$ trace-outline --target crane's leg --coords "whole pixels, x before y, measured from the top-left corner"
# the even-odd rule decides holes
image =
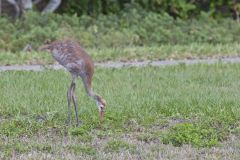
[[[72,94],[72,82],[69,88],[67,93],[68,99],[68,119],[69,125],[73,126],[72,125],[72,117],[71,108]]]
[[[73,92],[72,97],[74,105],[74,106],[76,117],[77,126],[80,127],[79,116],[78,118],[77,104],[75,92],[76,85],[74,82],[73,87],[72,94]]]
[[[72,116],[71,107],[71,103],[73,96],[73,89],[74,91],[77,76],[76,76],[72,74],[72,81],[67,93],[68,99],[68,117],[69,125],[72,125]]]

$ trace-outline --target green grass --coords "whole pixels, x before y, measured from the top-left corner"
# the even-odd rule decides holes
[[[49,64],[54,62],[53,59],[50,54],[46,53],[30,52],[19,52],[15,53],[7,52],[0,52],[0,65],[5,65],[22,64]]]
[[[120,152],[126,150],[131,151],[129,152],[134,152],[136,150],[136,146],[130,144],[124,141],[116,140],[112,140],[110,141],[105,145],[104,150],[107,152]]]
[[[6,137],[16,140],[11,143],[19,142],[17,149],[14,145],[7,145],[13,148],[17,152],[23,152],[36,149],[33,144],[20,150],[21,139],[26,136],[29,138],[50,133],[59,138],[64,137],[72,138],[76,137],[76,143],[83,143],[89,144],[87,148],[70,147],[70,150],[78,153],[83,152],[89,155],[95,155],[99,153],[104,152],[104,145],[107,151],[118,151],[129,146],[118,142],[109,142],[108,138],[110,137],[114,138],[124,134],[137,135],[129,139],[149,143],[153,141],[158,141],[179,146],[186,144],[190,144],[197,147],[209,147],[216,146],[220,142],[226,140],[231,132],[236,133],[239,126],[240,111],[239,107],[240,101],[240,64],[223,64],[219,63],[212,65],[197,65],[187,66],[183,65],[161,68],[155,67],[113,69],[97,69],[94,77],[94,81],[93,85],[96,92],[103,96],[107,102],[106,116],[103,125],[99,123],[97,107],[94,102],[87,97],[80,79],[77,84],[77,92],[79,117],[82,122],[82,128],[71,128],[66,126],[67,114],[67,99],[66,95],[67,89],[70,83],[70,74],[64,71],[56,71],[48,70],[41,72],[16,71],[0,72],[0,135],[2,139],[0,144],[0,148],[5,148],[6,144]],[[90,148],[96,145],[97,141],[107,141],[103,146],[101,151]],[[12,149],[5,152],[7,156],[11,153]],[[57,151],[57,148],[51,147],[52,152]],[[130,146],[134,145],[134,141],[129,143]],[[114,146],[112,150],[108,148]]]
[[[92,56],[95,61],[106,61],[113,60],[111,61],[119,60],[123,61],[134,60],[159,60],[166,59],[201,58],[217,57],[234,56],[239,56],[240,52],[240,43],[226,44],[219,44],[215,45],[211,44],[194,43],[190,45],[165,45],[149,47],[136,47],[114,48],[103,48],[99,49],[95,48],[86,48],[87,52]],[[50,54],[46,53],[30,52],[18,52],[14,53],[8,52],[0,52],[0,65],[19,64],[49,64],[54,63],[54,61]]]

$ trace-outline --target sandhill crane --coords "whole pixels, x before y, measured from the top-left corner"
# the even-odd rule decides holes
[[[76,117],[77,125],[79,128],[80,124],[78,116],[77,107],[76,97],[75,95],[76,81],[77,77],[80,76],[83,82],[86,91],[89,96],[95,100],[99,111],[100,120],[102,121],[104,116],[104,110],[106,105],[106,101],[100,96],[93,91],[91,86],[92,78],[94,71],[94,64],[91,58],[80,45],[77,41],[69,39],[65,39],[67,40],[58,40],[51,42],[49,42],[38,49],[41,51],[46,51],[51,53],[54,59],[60,63],[63,66],[71,73],[72,77],[72,81],[70,86],[67,92],[68,102],[68,120],[70,125],[72,125],[72,123],[71,102],[73,101]]]

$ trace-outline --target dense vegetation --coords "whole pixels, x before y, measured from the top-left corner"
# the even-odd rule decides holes
[[[114,14],[118,13],[123,10],[137,8],[141,10],[148,11],[152,11],[158,13],[167,13],[176,18],[176,17],[187,18],[197,16],[201,14],[201,12],[208,12],[210,16],[217,17],[231,17],[238,18],[240,10],[240,5],[239,1],[235,0],[201,0],[203,1],[197,0],[133,0],[99,0],[95,1],[91,0],[68,0],[63,2],[60,11],[65,13],[81,15],[86,14],[94,16],[101,14],[108,14],[112,13]]]
[[[80,17],[54,14],[40,16],[38,13],[30,12],[21,19],[14,22],[6,18],[0,18],[0,47],[2,51],[9,51],[14,52],[22,50],[27,44],[31,43],[35,49],[47,39],[53,40],[54,39],[66,37],[73,37],[81,41],[82,44],[86,47],[115,47],[138,46],[157,46],[165,44],[182,44],[186,45],[194,43],[202,43],[217,44],[221,43],[228,44],[234,43],[240,41],[240,24],[231,19],[220,19],[218,20],[210,18],[207,14],[203,14],[197,19],[185,20],[179,19],[175,19],[167,14],[159,14],[152,12],[146,12],[133,9],[128,12],[122,12],[118,14],[102,15],[95,18],[85,15]]]

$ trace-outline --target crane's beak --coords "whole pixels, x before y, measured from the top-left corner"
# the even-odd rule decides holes
[[[99,108],[99,113],[100,121],[101,123],[104,119],[104,113],[106,105],[106,101],[103,99],[101,99],[101,103],[98,102],[97,104]]]
[[[99,117],[100,117],[100,122],[102,122],[104,120],[104,112],[105,110],[104,110],[105,109],[105,105],[106,103],[104,103],[104,105],[102,104],[99,106]],[[104,101],[105,102],[105,101]]]
[[[101,123],[104,119],[104,111],[103,110],[99,112],[100,121]]]

